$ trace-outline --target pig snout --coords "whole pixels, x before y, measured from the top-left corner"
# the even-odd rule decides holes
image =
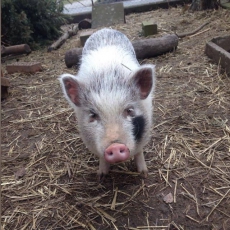
[[[118,143],[112,143],[105,151],[104,156],[106,161],[111,164],[120,162],[128,160],[130,156],[130,152],[126,145]]]

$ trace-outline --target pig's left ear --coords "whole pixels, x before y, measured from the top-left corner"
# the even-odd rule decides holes
[[[140,68],[135,71],[132,78],[133,78],[137,87],[139,88],[140,92],[140,97],[142,100],[147,98],[151,91],[154,90],[155,86],[155,66],[153,65],[142,65]]]

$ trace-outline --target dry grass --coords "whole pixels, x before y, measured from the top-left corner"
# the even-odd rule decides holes
[[[130,229],[134,230],[147,229],[193,229],[229,229],[230,219],[230,78],[204,55],[205,42],[216,36],[227,35],[230,30],[230,12],[225,10],[192,13],[184,12],[180,7],[167,10],[160,10],[126,16],[126,24],[113,27],[123,32],[132,40],[140,38],[141,22],[155,17],[159,27],[159,37],[167,33],[192,31],[207,21],[211,21],[197,34],[180,40],[178,48],[175,52],[142,61],[142,63],[155,63],[157,67],[157,84],[155,98],[154,125],[151,140],[145,150],[146,159],[149,170],[149,177],[145,180],[140,178],[132,161],[114,166],[103,184],[98,184],[96,177],[98,161],[84,146],[78,134],[73,113],[62,95],[57,77],[64,72],[75,73],[76,69],[66,69],[64,62],[64,55],[67,50],[80,44],[78,35],[67,41],[61,49],[48,54],[45,50],[34,52],[28,56],[20,57],[20,61],[40,61],[45,69],[41,72],[32,75],[16,74],[8,75],[11,82],[10,95],[2,104],[2,217],[1,221],[2,229],[90,229]],[[173,201],[164,202],[169,193]],[[16,60],[7,60],[6,65]]]

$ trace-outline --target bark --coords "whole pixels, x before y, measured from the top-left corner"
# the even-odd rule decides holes
[[[152,57],[156,56],[175,50],[178,44],[178,39],[177,35],[173,34],[171,35],[166,35],[162,37],[158,38],[153,38],[134,41],[132,42],[136,55],[137,59],[143,59]],[[82,48],[76,48],[70,50],[66,52],[65,57],[65,63],[68,68],[69,68],[75,65],[78,65],[82,54]]]

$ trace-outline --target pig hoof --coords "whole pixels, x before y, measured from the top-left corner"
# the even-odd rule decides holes
[[[140,176],[144,179],[146,179],[148,176],[148,171],[142,171],[141,173],[140,171]]]
[[[106,176],[106,174],[102,173],[100,174],[98,174],[98,182],[101,183],[103,182]]]

